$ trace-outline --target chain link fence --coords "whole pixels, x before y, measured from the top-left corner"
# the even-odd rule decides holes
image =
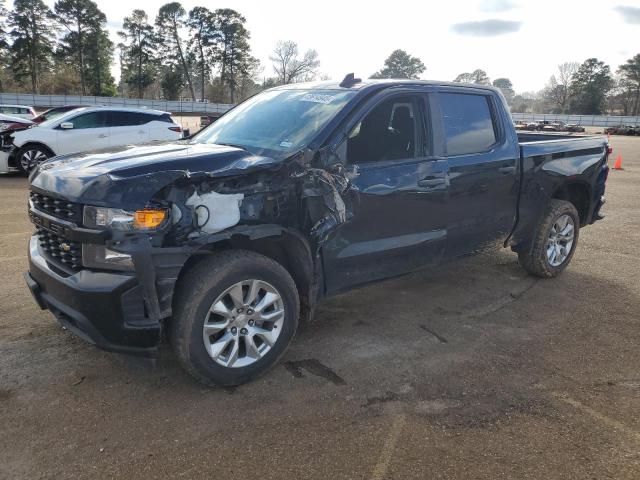
[[[187,113],[207,114],[218,116],[230,109],[234,105],[203,102],[195,102],[150,100],[113,97],[80,96],[62,95],[45,95],[0,93],[0,104],[29,106],[43,109],[67,105],[84,105],[91,106],[95,105],[114,106],[143,107],[176,113]]]
[[[517,113],[511,113],[512,117],[514,121],[531,122],[545,121],[554,122],[561,121],[570,124],[575,124],[583,126],[610,127],[622,125],[640,126],[640,116],[620,116],[598,115],[573,115],[551,114],[539,114]]]

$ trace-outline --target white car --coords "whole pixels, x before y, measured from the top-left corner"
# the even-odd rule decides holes
[[[36,116],[36,112],[32,107],[17,105],[0,105],[0,114],[8,115],[12,116],[30,120]]]
[[[170,141],[182,138],[182,127],[174,122],[169,113],[150,109],[117,107],[87,107],[76,109],[47,121],[29,129],[17,132],[13,136],[14,149],[9,162],[23,172],[27,173],[44,160],[54,156],[133,144],[140,144],[152,141]]]

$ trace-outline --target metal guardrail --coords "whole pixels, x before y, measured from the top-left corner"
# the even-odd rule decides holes
[[[64,95],[40,95],[28,94],[0,93],[0,104],[8,104],[47,108],[66,105],[99,105],[114,106],[143,107],[177,113],[195,113],[220,115],[230,109],[234,105],[202,102],[167,101],[136,99],[117,97],[78,96]]]
[[[584,126],[599,126],[604,127],[624,125],[640,126],[640,116],[620,116],[598,115],[573,115],[551,114],[537,114],[511,113],[512,117],[514,121],[532,122],[543,121],[548,121],[553,122],[560,121],[571,124],[576,124]]]

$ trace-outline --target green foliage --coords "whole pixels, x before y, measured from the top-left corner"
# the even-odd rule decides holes
[[[472,72],[468,73],[463,73],[457,76],[454,80],[454,82],[465,83],[470,83],[484,85],[491,85],[491,82],[487,74],[483,69],[477,69]]]
[[[11,30],[9,34],[12,39],[12,44],[10,48],[11,68],[17,81],[23,83],[29,80],[32,92],[39,93],[42,74],[49,70],[52,59],[54,39],[53,30],[54,15],[42,0],[15,0],[14,7],[8,23]]]
[[[385,60],[383,68],[369,77],[373,79],[396,78],[411,79],[418,78],[420,74],[424,72],[426,68],[422,61],[418,57],[413,57],[403,50],[397,49]]]
[[[572,113],[579,114],[589,114],[597,115],[603,113],[608,92],[613,88],[614,83],[611,75],[609,66],[595,58],[590,58],[582,63],[573,77],[569,88],[570,94],[570,109]]]
[[[256,61],[250,54],[249,40],[250,36],[244,25],[246,19],[236,11],[232,9],[218,9],[214,11],[216,29],[219,33],[217,44],[217,52],[215,59],[220,66],[220,77],[223,85],[229,89],[229,100],[232,104],[236,101],[235,94],[241,79],[248,75]]]
[[[172,2],[161,6],[155,21],[159,57],[163,59],[161,68],[162,78],[161,85],[167,99],[167,92],[171,92],[171,99],[178,97],[183,85],[187,84],[191,97],[195,102],[195,95],[184,51],[182,46],[181,31],[186,25],[186,11],[179,2]],[[179,82],[167,89],[169,81]],[[174,95],[174,91],[179,92]]]
[[[620,66],[617,73],[621,76],[622,86],[625,91],[626,97],[630,100],[631,108],[629,114],[634,115],[640,115],[640,54],[637,54],[633,57],[625,62],[627,63]]]
[[[134,88],[138,98],[144,98],[145,89],[153,83],[156,77],[159,60],[156,54],[156,39],[153,26],[149,24],[147,14],[142,10],[135,9],[132,14],[124,19],[122,31],[118,32],[123,41],[123,77],[126,84]]]
[[[67,33],[60,39],[56,54],[60,58],[78,75],[81,94],[104,95],[115,90],[113,78],[110,73],[110,65],[113,54],[113,44],[109,38],[106,28],[106,16],[92,0],[57,0],[54,8],[56,15],[57,21],[67,29]]]
[[[492,85],[500,90],[510,105],[515,95],[515,91],[514,91],[512,82],[507,78],[498,78],[493,81]]]
[[[205,85],[211,74],[211,66],[214,62],[217,54],[217,45],[220,35],[216,27],[215,16],[211,11],[204,7],[194,7],[189,13],[186,23],[189,30],[190,38],[188,45],[188,54],[191,61],[194,65],[194,70],[199,80],[200,96],[202,101],[205,97]]]

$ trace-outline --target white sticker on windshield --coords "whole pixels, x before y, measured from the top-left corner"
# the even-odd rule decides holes
[[[286,148],[290,148],[293,144],[292,142],[284,141],[280,143],[280,146]]]
[[[330,95],[322,94],[318,94],[308,93],[301,97],[300,101],[314,102],[315,103],[329,104],[335,97]]]

